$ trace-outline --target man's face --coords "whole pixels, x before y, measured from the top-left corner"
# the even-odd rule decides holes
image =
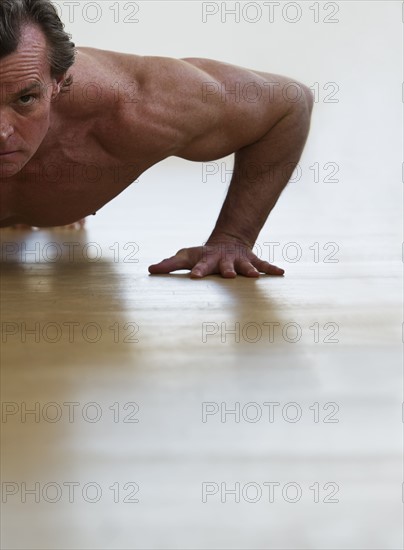
[[[49,63],[46,56],[47,50],[46,40],[43,33],[37,26],[28,25],[23,28],[19,45],[16,51],[0,59],[0,177],[10,177],[18,173],[36,152],[47,134],[50,122],[51,101],[56,97],[60,90],[61,80],[57,81],[51,78]]]

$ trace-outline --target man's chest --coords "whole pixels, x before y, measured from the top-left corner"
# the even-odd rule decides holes
[[[90,139],[73,141],[69,147],[50,147],[46,152],[34,157],[12,183],[12,194],[13,212],[22,222],[37,226],[64,225],[85,217],[99,209],[130,185],[146,168],[145,164],[138,161],[125,162],[110,155],[95,140]]]

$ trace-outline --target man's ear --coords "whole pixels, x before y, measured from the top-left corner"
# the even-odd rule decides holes
[[[56,98],[59,94],[61,90],[64,81],[66,77],[66,73],[62,75],[57,77],[54,80],[52,88],[52,100]]]

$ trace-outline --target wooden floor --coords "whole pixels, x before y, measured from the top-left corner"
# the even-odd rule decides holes
[[[227,187],[218,180],[201,184],[199,165],[172,160],[155,168],[89,221],[85,230],[1,231],[1,399],[2,549],[400,549],[403,543],[402,472],[402,414],[400,206],[400,190],[387,193],[374,184],[367,194],[347,180],[337,187],[326,183],[290,184],[262,233],[255,249],[267,260],[271,242],[275,242],[275,263],[287,271],[283,278],[224,280],[217,276],[192,281],[185,272],[164,276],[148,276],[147,267],[183,247],[199,245],[208,237]]]

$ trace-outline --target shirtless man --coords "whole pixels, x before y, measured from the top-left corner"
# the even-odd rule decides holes
[[[59,226],[72,223],[95,212],[120,193],[151,166],[170,156],[201,162],[212,161],[235,152],[235,165],[229,189],[217,222],[205,245],[181,249],[173,256],[148,268],[153,275],[188,268],[196,279],[216,273],[229,279],[239,274],[257,278],[261,272],[271,275],[282,275],[285,271],[254,256],[252,249],[261,229],[298,163],[308,135],[313,101],[312,93],[307,86],[284,76],[250,70],[208,59],[137,56],[89,48],[75,49],[49,0],[1,0],[0,9],[0,226],[24,224],[41,227]],[[254,167],[256,178],[247,177],[249,167]]]

